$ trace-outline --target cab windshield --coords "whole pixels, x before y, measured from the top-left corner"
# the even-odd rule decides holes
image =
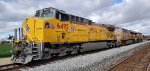
[[[54,17],[54,12],[49,9],[42,9],[44,10],[40,10],[36,11],[35,17],[43,17],[47,18]]]

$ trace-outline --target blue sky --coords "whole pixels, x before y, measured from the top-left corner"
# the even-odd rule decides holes
[[[25,18],[29,16],[33,16],[36,10],[48,7],[52,7],[60,9],[65,11],[68,13],[83,17],[93,20],[94,22],[106,24],[111,24],[116,26],[121,27],[132,30],[141,32],[146,35],[149,35],[150,33],[150,25],[149,26],[150,20],[150,7],[149,0],[85,0],[87,1],[81,0],[0,0],[0,39],[5,39],[9,34],[13,34],[12,31],[15,28],[17,28],[21,26],[22,22]]]
[[[121,0],[115,0],[116,3],[121,3],[123,1]]]

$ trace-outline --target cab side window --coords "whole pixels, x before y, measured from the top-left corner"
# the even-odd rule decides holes
[[[79,23],[84,23],[84,19],[82,18],[81,17],[81,22]]]
[[[68,21],[69,20],[69,16],[66,14],[61,13],[61,21]]]
[[[56,19],[60,20],[59,16],[59,12],[56,12]]]
[[[76,22],[79,22],[79,17],[76,17]]]
[[[75,16],[71,15],[71,21],[75,21]]]
[[[60,12],[56,12],[56,19],[63,21],[68,21],[69,20],[69,16],[66,14]]]
[[[36,12],[35,17],[40,17],[40,10],[39,10],[37,11]]]

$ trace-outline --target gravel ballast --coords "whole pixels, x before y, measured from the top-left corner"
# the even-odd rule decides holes
[[[96,53],[84,55],[80,55],[76,57],[64,60],[61,60],[53,62],[48,63],[44,65],[38,66],[37,66],[33,68],[20,69],[20,70],[25,71],[107,71],[111,66],[111,65],[115,63],[119,60],[125,58],[125,57],[130,55],[135,51],[140,48],[139,46],[150,42],[148,41],[144,42],[143,42],[130,45],[120,47],[116,48],[103,51],[98,52]]]

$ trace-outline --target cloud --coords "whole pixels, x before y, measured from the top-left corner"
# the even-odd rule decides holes
[[[113,5],[115,1],[113,0],[85,0],[87,1],[79,0],[55,0],[54,3],[54,7],[59,8],[57,9],[62,9],[68,12],[69,13],[79,16],[85,17],[89,17],[87,16],[92,13],[92,12],[97,10],[98,9],[99,9]]]
[[[94,12],[88,17],[91,19],[95,21],[96,22],[102,23],[105,24],[113,24],[117,26],[122,27],[133,30],[141,32],[145,34],[150,34],[148,31],[150,31],[148,28],[150,27],[149,25],[150,21],[150,7],[149,0],[123,0],[122,2],[118,3],[115,4],[109,7],[108,7],[101,9],[96,9],[98,10]]]
[[[33,16],[34,12],[35,14],[35,9],[39,8],[41,6],[37,6],[36,8],[36,4],[32,6],[32,2],[33,3],[35,2],[28,1],[18,0],[20,1],[15,0],[17,1],[14,0],[14,2],[10,2],[0,1],[0,10],[1,8],[0,15],[0,21],[14,21],[12,22],[16,21],[20,21],[29,16]]]
[[[149,31],[150,27],[149,25],[150,21],[150,18],[142,20],[139,20],[127,23],[122,24],[121,26],[124,26],[124,28],[136,31],[144,33],[144,35],[149,35],[150,33],[149,34],[150,29]]]
[[[0,22],[0,32],[3,32],[15,29],[15,28],[19,28],[21,26],[21,22],[17,21],[19,22]]]
[[[93,19],[93,20],[97,18],[99,18],[99,19],[95,21],[99,22],[100,19],[102,23],[118,24],[122,23],[133,22],[131,21],[141,20],[145,19],[150,18],[150,12],[149,14],[150,8],[150,4],[148,4],[149,2],[149,0],[135,0],[137,1],[131,0],[124,0],[120,3],[115,4],[112,6],[108,7],[104,9],[99,9],[91,14],[89,17]]]
[[[41,0],[12,0],[14,1],[10,0],[0,0],[0,34],[3,32],[8,32],[9,30],[13,30],[13,29],[21,26],[23,19],[24,19],[29,16],[33,16],[36,10],[45,8],[50,7],[52,7],[64,10],[65,11],[68,13],[75,15],[84,17],[88,17],[92,12],[97,10],[97,9],[109,6],[114,4],[114,1],[112,0],[85,0],[87,1],[79,0],[43,0],[45,1]],[[3,35],[0,35],[1,36]]]
[[[5,31],[11,30],[17,27],[20,27],[23,20],[24,19],[29,16],[33,16],[36,10],[45,8],[50,7],[52,7],[60,9],[65,11],[68,13],[79,16],[91,19],[96,22],[101,23],[108,24],[112,24],[121,27],[134,30],[139,31],[145,34],[150,34],[149,32],[147,32],[150,28],[148,24],[150,23],[150,7],[149,0],[85,0],[87,1],[81,0],[41,0],[0,0],[0,32]]]
[[[0,3],[0,10],[1,8],[0,15],[0,21],[18,21],[22,20],[27,17],[29,16],[33,16],[36,10],[48,7],[54,7],[60,9],[62,9],[70,13],[81,16],[85,17],[89,15],[92,11],[97,10],[99,8],[101,8],[114,4],[114,1],[112,0],[85,0],[87,1],[79,0],[43,0],[45,1],[41,0],[13,0],[14,1],[6,0],[1,0]]]
[[[0,39],[3,35],[4,36],[11,34],[15,28],[21,27],[22,21],[29,16],[33,16],[35,12],[37,9],[41,9],[45,7],[43,6],[48,7],[50,3],[48,0],[46,0],[48,1],[44,3],[44,1],[40,0],[39,1],[33,0],[27,0],[29,1],[25,0],[12,0],[14,1],[8,0],[0,0]]]

